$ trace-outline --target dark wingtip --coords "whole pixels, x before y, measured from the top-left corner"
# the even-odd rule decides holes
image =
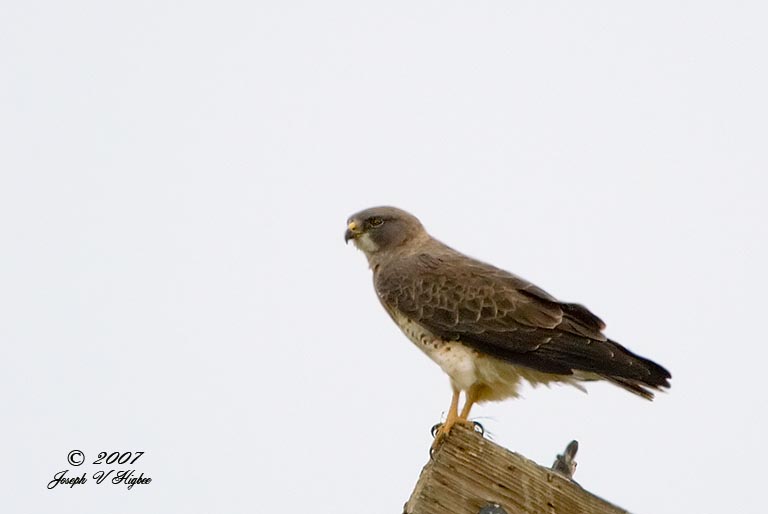
[[[670,388],[671,373],[664,367],[651,360],[633,353],[615,341],[609,340],[616,348],[624,352],[627,366],[623,366],[619,369],[615,369],[612,373],[603,373],[603,377],[624,389],[648,400],[654,400],[654,391],[663,391]]]
[[[659,387],[646,385],[633,380],[616,377],[604,376],[605,379],[614,384],[622,388],[647,400],[651,401],[656,397],[652,389],[660,391]]]

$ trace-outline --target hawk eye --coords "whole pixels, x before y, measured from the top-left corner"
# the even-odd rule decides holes
[[[368,225],[371,227],[377,227],[381,226],[384,222],[383,218],[375,217],[374,218],[370,218],[368,221]]]

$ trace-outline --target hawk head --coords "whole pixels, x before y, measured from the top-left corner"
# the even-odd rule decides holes
[[[347,229],[345,233],[345,243],[352,239],[357,248],[361,250],[369,257],[380,252],[393,250],[426,234],[422,225],[416,217],[398,208],[385,206],[366,209],[351,216],[348,220]]]

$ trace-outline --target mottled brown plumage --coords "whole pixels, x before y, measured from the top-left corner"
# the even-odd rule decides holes
[[[462,254],[431,237],[416,218],[404,211],[391,207],[376,207],[351,216],[345,240],[352,239],[366,255],[373,271],[375,289],[383,306],[408,336],[449,374],[454,390],[453,408],[460,390],[466,391],[467,399],[464,409],[467,415],[473,402],[516,396],[516,385],[522,377],[533,383],[565,382],[576,386],[579,380],[605,379],[647,399],[653,399],[653,390],[669,386],[670,372],[657,364],[633,353],[603,335],[604,323],[582,305],[562,302],[520,277]]]

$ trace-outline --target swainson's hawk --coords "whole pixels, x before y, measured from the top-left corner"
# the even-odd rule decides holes
[[[581,304],[562,302],[524,279],[456,251],[430,236],[416,217],[395,207],[374,207],[349,217],[345,238],[364,252],[372,269],[375,289],[384,308],[405,334],[449,375],[453,394],[447,417],[438,434],[437,443],[457,422],[466,423],[473,403],[516,397],[521,378],[533,384],[565,383],[581,388],[580,381],[604,379],[648,400],[654,397],[652,390],[669,387],[670,373],[663,367],[626,349],[603,334],[604,323]],[[463,409],[457,410],[461,391],[466,394]]]

